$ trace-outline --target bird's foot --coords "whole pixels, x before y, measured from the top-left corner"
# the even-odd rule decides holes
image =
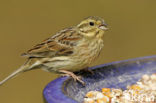
[[[82,79],[81,76],[77,76],[72,72],[64,70],[61,70],[58,72],[65,73],[60,75],[65,76],[71,77],[75,80],[73,81],[78,81],[79,82],[83,85],[85,86],[85,82],[80,79]]]
[[[84,71],[88,72],[93,75],[94,75],[94,72],[91,70],[87,68],[85,68]]]

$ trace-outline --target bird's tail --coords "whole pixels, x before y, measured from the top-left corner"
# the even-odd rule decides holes
[[[18,75],[19,74],[32,69],[35,65],[36,64],[32,64],[30,65],[29,61],[30,63],[29,59],[27,62],[18,69],[16,70],[3,80],[1,82],[0,80],[0,85],[4,84],[5,82],[14,77]]]

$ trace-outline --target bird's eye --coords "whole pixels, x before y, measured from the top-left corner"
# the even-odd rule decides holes
[[[90,26],[94,26],[94,22],[89,22]]]

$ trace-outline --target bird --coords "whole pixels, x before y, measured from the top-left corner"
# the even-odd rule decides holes
[[[82,70],[86,68],[98,58],[103,47],[104,46],[103,39],[105,31],[108,30],[108,26],[102,18],[97,16],[89,16],[76,25],[65,29],[60,30],[60,31],[48,38],[44,40],[40,43],[36,45],[21,55],[27,59],[25,63],[19,68],[12,73],[7,77],[0,82],[0,85],[4,84],[7,81],[15,76],[27,71],[31,70],[38,69],[38,68],[46,71],[51,72],[57,73],[64,76],[68,76],[73,78],[74,80],[79,82],[83,84],[85,84],[85,82],[78,76],[74,74],[74,72]]]

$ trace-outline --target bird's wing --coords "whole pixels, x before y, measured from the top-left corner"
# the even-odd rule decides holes
[[[71,28],[67,28],[69,29],[65,29],[59,32],[53,36],[45,40],[41,43],[36,45],[31,49],[26,52],[28,53],[24,53],[23,56],[34,57],[47,57],[60,56],[64,56],[73,54],[74,51],[73,50],[74,48],[77,44],[82,38],[82,36],[74,30]]]

